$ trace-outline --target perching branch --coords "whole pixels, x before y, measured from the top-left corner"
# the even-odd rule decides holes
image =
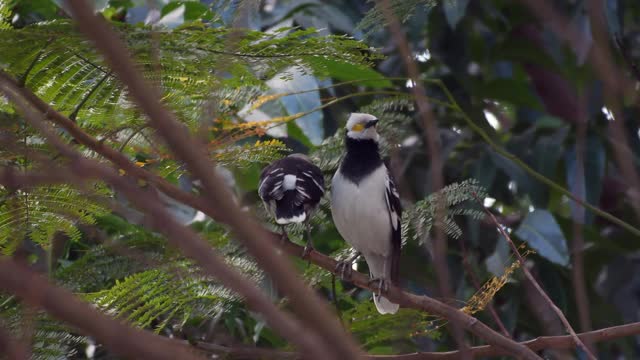
[[[224,221],[219,216],[219,211],[204,199],[183,191],[147,170],[135,166],[127,157],[98,141],[86,133],[75,124],[53,109],[28,90],[16,87],[17,85],[10,77],[0,72],[0,85],[9,87],[11,91],[25,97],[34,108],[44,110],[50,119],[67,130],[78,141],[110,160],[120,168],[125,170],[129,176],[146,180],[155,185],[166,194],[194,208],[199,210],[218,221]],[[450,321],[462,324],[469,324],[477,322],[476,319],[461,312],[436,300],[427,298],[431,301],[423,302],[419,300],[423,297],[408,294],[402,298],[408,300],[401,305],[406,307],[423,310],[446,318]],[[50,171],[55,177],[48,178],[43,174],[33,174],[26,176],[13,172],[9,169],[5,169],[0,179],[4,179],[5,183],[14,185],[27,184],[34,186],[41,182],[64,182],[66,171]],[[470,331],[491,344],[495,344],[510,349],[514,355],[522,351],[514,341],[504,338],[483,324],[480,328],[476,327],[471,327]],[[336,263],[332,258],[313,251],[309,258],[311,262],[329,271],[334,273]],[[281,248],[289,255],[301,257],[303,247],[290,243]],[[360,280],[354,285],[369,289],[369,281],[366,276],[358,274],[353,277]],[[280,235],[275,233],[268,233],[268,238],[273,247],[277,247],[280,242]]]
[[[324,350],[323,343],[314,333],[307,331],[297,320],[278,309],[262,291],[254,284],[237,271],[228,266],[222,258],[214,252],[207,242],[201,238],[192,230],[179,224],[166,210],[155,193],[141,190],[126,178],[120,176],[117,172],[103,164],[86,158],[69,146],[42,120],[42,116],[29,106],[29,103],[0,78],[0,89],[18,108],[23,114],[25,119],[33,127],[59,152],[70,160],[70,168],[57,170],[58,177],[67,176],[67,182],[80,183],[89,179],[105,181],[123,194],[146,215],[147,223],[153,228],[166,236],[171,243],[178,248],[187,256],[195,260],[207,274],[216,278],[221,284],[243,296],[248,307],[263,314],[269,326],[289,340],[310,357],[322,359],[330,355]],[[11,182],[20,184],[14,174]]]
[[[439,132],[438,126],[430,104],[426,96],[426,91],[420,79],[420,73],[416,63],[409,43],[403,31],[400,21],[393,12],[390,0],[378,0],[377,4],[386,19],[393,39],[397,46],[411,82],[413,83],[411,90],[415,98],[428,151],[430,155],[430,181],[431,193],[435,193],[444,187],[443,164],[441,156]],[[446,204],[443,198],[439,198],[436,206],[433,230],[433,254],[432,258],[436,273],[440,295],[444,298],[453,299],[454,295],[451,289],[451,278],[447,262],[448,247],[447,238],[443,229],[440,225],[446,214]],[[468,347],[465,341],[463,332],[456,323],[451,323],[450,328],[454,339],[461,351],[462,360],[470,357],[467,351]]]
[[[128,88],[132,98],[148,116],[151,125],[165,141],[176,157],[185,163],[186,168],[202,183],[204,198],[224,212],[220,217],[234,232],[236,236],[246,247],[260,266],[270,274],[283,292],[290,298],[293,309],[309,329],[313,329],[325,345],[320,352],[327,352],[335,358],[350,359],[359,357],[360,351],[352,337],[346,333],[330,310],[328,304],[304,284],[290,263],[282,258],[275,250],[271,243],[265,241],[267,233],[257,222],[240,209],[233,199],[220,176],[215,171],[215,167],[208,157],[204,144],[190,136],[187,130],[161,102],[158,90],[150,86],[137,69],[129,55],[123,41],[119,38],[102,18],[95,15],[93,9],[85,0],[67,1],[80,31],[89,38],[111,66],[113,71]]]

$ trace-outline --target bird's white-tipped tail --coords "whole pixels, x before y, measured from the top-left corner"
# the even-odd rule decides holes
[[[374,294],[373,297],[375,305],[377,309],[380,314],[395,314],[398,310],[400,305],[393,303],[386,298],[385,297]]]

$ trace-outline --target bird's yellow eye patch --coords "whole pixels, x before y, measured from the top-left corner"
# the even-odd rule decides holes
[[[358,132],[364,130],[365,126],[363,123],[358,123],[352,126],[351,131]]]

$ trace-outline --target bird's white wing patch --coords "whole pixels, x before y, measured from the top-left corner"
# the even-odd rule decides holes
[[[400,197],[396,187],[393,181],[389,175],[387,170],[385,181],[385,198],[390,215],[391,223],[394,230],[398,230],[400,223],[399,209],[400,201]]]
[[[294,190],[296,187],[297,178],[296,175],[290,174],[286,174],[284,177],[283,184],[282,186],[284,191],[289,190]]]

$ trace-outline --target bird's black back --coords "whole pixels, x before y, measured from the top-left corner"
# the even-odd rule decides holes
[[[297,156],[289,156],[276,161],[264,168],[260,175],[259,190],[259,195],[265,203],[275,202],[274,216],[277,218],[290,218],[298,215],[303,212],[308,213],[316,207],[324,193],[324,178],[320,169],[315,165],[304,158]],[[293,175],[297,177],[295,189],[287,190],[283,189],[284,181],[286,175]]]

